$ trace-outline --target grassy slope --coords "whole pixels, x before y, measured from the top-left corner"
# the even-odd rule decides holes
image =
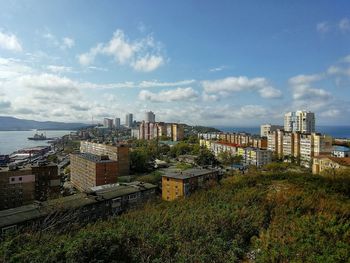
[[[350,203],[349,199],[350,183],[349,179],[334,180],[310,175],[285,174],[226,178],[219,186],[197,192],[188,199],[169,203],[161,202],[146,205],[144,209],[130,212],[112,220],[93,224],[68,234],[57,235],[53,233],[35,234],[25,234],[12,238],[0,244],[0,260],[12,262],[172,262],[226,262],[247,261],[247,257],[256,257],[256,262],[346,262],[350,256]]]

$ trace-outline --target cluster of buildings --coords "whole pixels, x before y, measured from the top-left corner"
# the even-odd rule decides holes
[[[253,136],[247,133],[222,133],[217,135],[212,134],[208,135],[200,134],[198,135],[200,139],[200,146],[203,146],[210,150],[217,156],[221,153],[224,152],[230,153],[233,156],[242,156],[242,165],[246,166],[251,165],[260,167],[269,163],[272,161],[272,152],[266,149],[267,147],[267,139],[257,136]]]
[[[145,116],[145,120],[144,120],[134,128],[133,128],[131,132],[131,136],[137,139],[151,140],[156,139],[164,139],[174,141],[181,141],[184,137],[184,129],[183,125],[175,123],[155,122],[155,115],[151,110],[150,112],[146,112]]]
[[[121,119],[117,117],[117,118],[113,119],[115,120],[108,118],[104,118],[103,123],[103,127],[109,129],[121,129]],[[131,113],[127,113],[125,117],[125,127],[130,128],[132,128],[134,124],[133,118],[133,114]]]
[[[267,136],[268,144],[268,150],[272,151],[276,157],[282,159],[290,161],[294,160],[301,165],[312,169],[313,174],[318,174],[328,169],[333,169],[332,170],[350,167],[349,148],[345,147],[333,146],[333,137],[314,132],[315,130],[315,117],[314,113],[306,111],[298,111],[294,112],[285,113],[284,120],[284,128],[282,129],[277,126],[271,125],[261,125],[261,134]]]
[[[348,158],[349,148],[334,148],[332,137],[315,132],[315,117],[314,113],[307,111],[287,112],[284,117],[284,126],[265,124],[260,126],[260,136],[256,136],[245,133],[214,133],[198,134],[201,146],[205,146],[209,149],[217,156],[222,152],[228,152],[234,156],[238,155],[242,157],[242,165],[251,165],[262,166],[270,162],[274,159],[280,159],[286,161],[297,163],[305,167],[312,168],[314,173],[318,173],[330,167],[346,167],[349,162]]]
[[[123,144],[109,145],[86,141],[81,141],[80,149],[80,153],[71,154],[70,159],[70,163],[71,181],[72,185],[81,191],[88,191],[93,187],[109,184],[117,183],[118,176],[129,175],[129,145]]]
[[[0,210],[13,208],[32,203],[34,201],[44,201],[48,199],[55,198],[60,195],[61,187],[61,183],[57,165],[51,163],[39,162],[37,164],[29,166],[19,167],[15,165],[11,165],[0,169]]]

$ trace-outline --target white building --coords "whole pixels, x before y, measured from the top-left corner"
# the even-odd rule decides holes
[[[151,111],[147,112],[145,114],[145,122],[153,122],[154,124],[155,120],[155,114]]]
[[[340,146],[335,146],[333,151],[332,154],[333,156],[341,158],[350,157],[350,149],[348,147]]]
[[[108,118],[104,118],[104,127],[110,129],[114,128],[113,127],[113,120]]]
[[[127,115],[126,113],[126,118],[125,125],[126,127],[131,128],[133,125],[133,115],[132,113],[128,113]]]
[[[284,119],[284,130],[293,132],[310,133],[315,132],[315,117],[314,113],[307,111],[297,111],[295,112],[289,112],[285,114]]]
[[[268,133],[271,132],[276,131],[278,129],[283,129],[283,126],[278,125],[264,124],[262,126],[261,124],[260,131],[260,136],[263,137],[268,137]]]

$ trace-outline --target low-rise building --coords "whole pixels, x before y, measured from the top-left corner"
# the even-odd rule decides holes
[[[162,176],[162,199],[164,200],[171,201],[181,197],[186,197],[193,193],[196,189],[201,188],[206,186],[212,182],[218,181],[220,175],[218,170],[198,169],[190,169],[180,172],[168,173]]]
[[[336,157],[342,158],[346,157],[350,157],[350,149],[348,147],[340,146],[334,146],[334,148],[332,152],[332,155]]]
[[[346,157],[340,158],[332,156],[318,156],[313,158],[312,173],[315,174],[319,174],[326,170],[334,171],[338,169],[343,169],[350,168],[350,157]]]
[[[148,200],[155,197],[157,186],[147,183],[134,182],[126,184],[115,184],[92,188],[88,194],[81,193],[74,195],[28,205],[6,210],[0,211],[0,236],[12,231],[19,231],[29,229],[35,230],[38,229],[50,229],[56,227],[62,229],[68,229],[74,223],[85,223],[92,222],[100,218],[108,218],[106,217],[117,215],[130,208],[134,208]]]

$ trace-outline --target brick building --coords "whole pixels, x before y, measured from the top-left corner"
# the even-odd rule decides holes
[[[81,191],[89,191],[91,187],[93,187],[108,184],[116,183],[118,175],[118,161],[112,160],[106,155],[97,155],[89,153],[81,153],[77,154],[70,154],[71,182],[75,187]]]

